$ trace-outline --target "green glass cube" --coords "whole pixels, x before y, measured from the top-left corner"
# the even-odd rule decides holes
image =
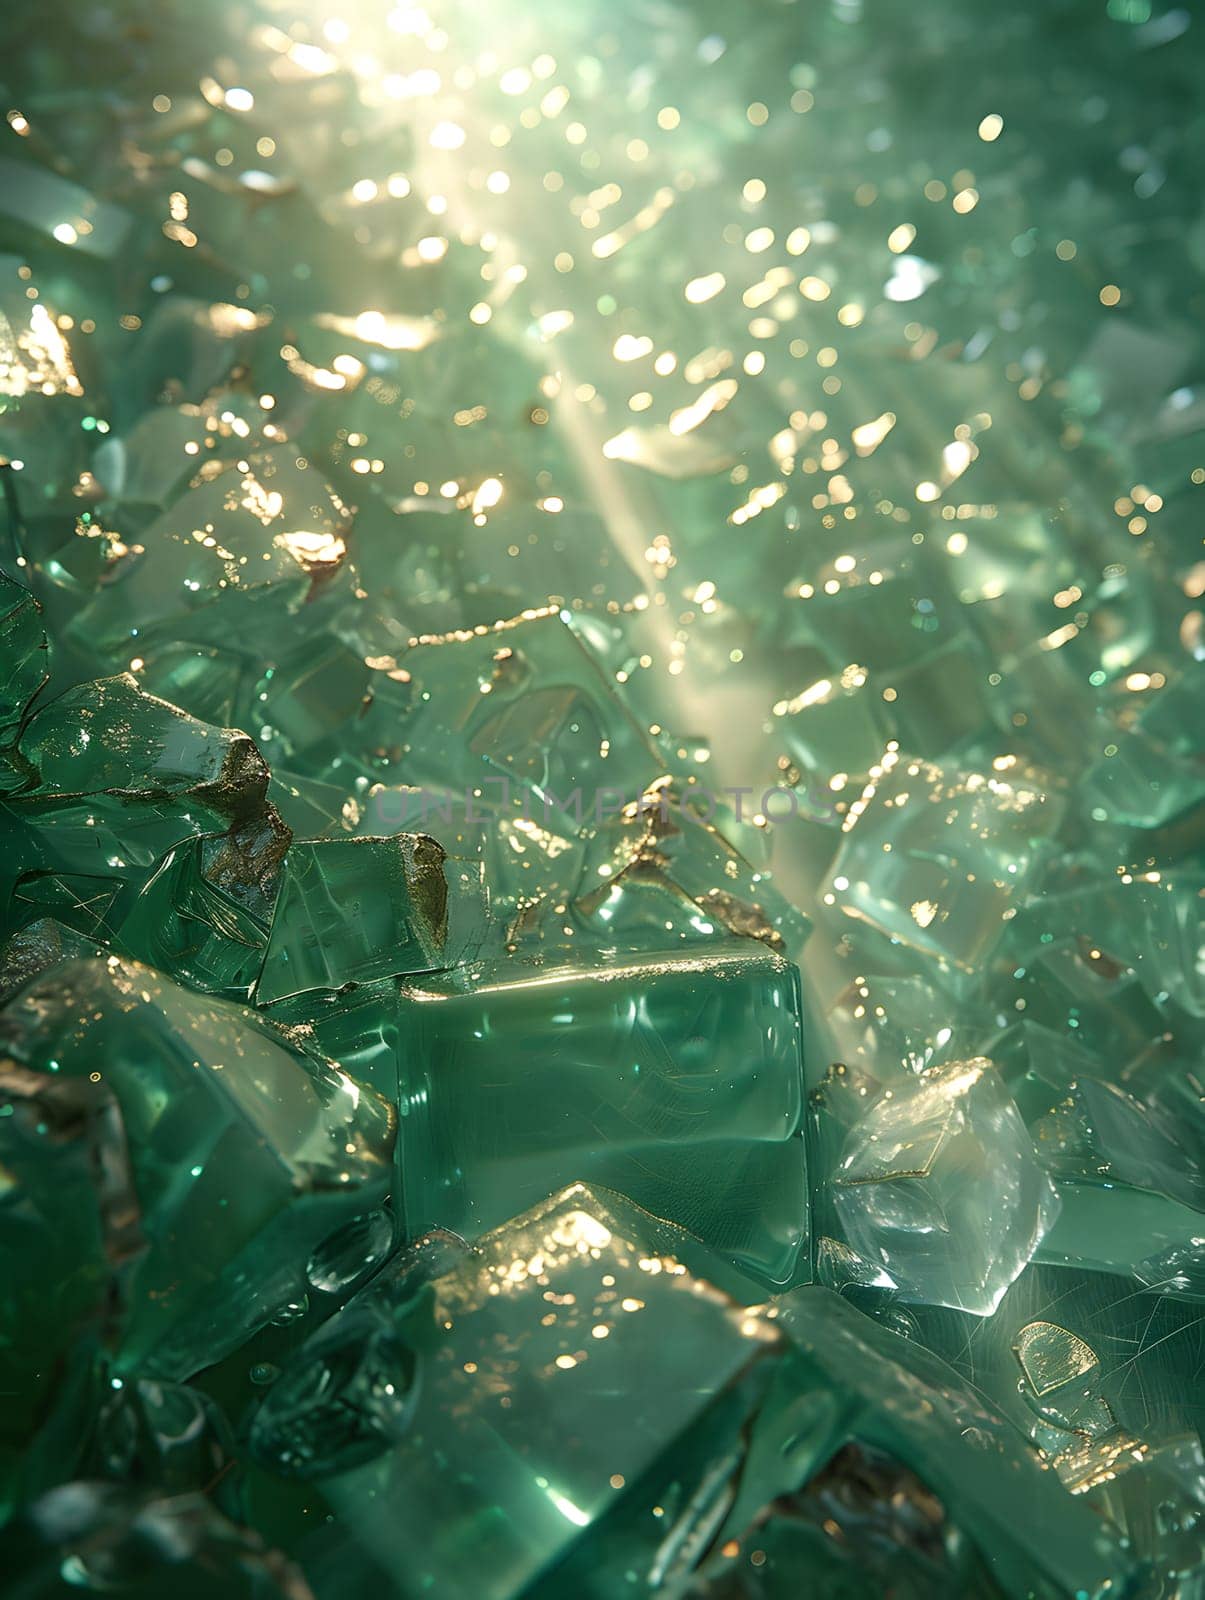
[[[1032,1127],[1038,1152],[1057,1183],[1062,1203],[1058,1220],[1042,1243],[1040,1259],[1133,1276],[1157,1292],[1192,1299],[1200,1295],[1205,1268],[1205,1173],[1195,1150],[1199,1129],[1164,1107],[1142,1101],[1119,1086],[1086,1073],[1076,1077],[1059,1101]]]
[[[459,791],[484,785],[483,812],[508,812],[522,796],[537,821],[546,796],[554,809],[580,789],[585,812],[592,815],[598,791],[615,788],[624,801],[634,799],[659,774],[659,763],[644,732],[579,637],[555,612],[524,615],[490,629],[468,631],[433,641],[421,640],[398,657],[398,671],[379,684],[369,728],[386,718],[400,749],[398,759],[407,783]]]
[[[671,1461],[694,1425],[780,1343],[771,1325],[739,1308],[663,1251],[654,1225],[627,1201],[575,1185],[480,1240],[471,1253],[441,1248],[435,1269],[419,1267],[363,1291],[375,1310],[349,1305],[338,1320],[359,1332],[350,1340],[334,1325],[319,1333],[268,1397],[253,1425],[253,1444],[264,1467],[297,1471],[307,1418],[326,1448],[372,1457],[320,1476],[317,1504],[335,1515],[325,1526],[320,1513],[295,1547],[320,1600],[351,1589],[402,1598],[436,1592],[450,1600],[516,1600],[547,1575],[556,1593],[558,1564],[601,1539],[630,1491],[639,1496],[654,1534],[658,1488],[670,1493]],[[266,1482],[261,1491],[270,1527],[273,1490]],[[685,1470],[697,1482],[703,1463],[686,1458]]]
[[[806,794],[812,798],[809,812],[835,821],[829,779],[837,772],[864,784],[871,768],[880,762],[891,734],[881,698],[870,684],[867,669],[855,663],[846,666],[843,671],[820,677],[790,698],[774,703],[775,737],[780,741],[791,765],[802,773]]]
[[[286,857],[256,997],[261,1006],[312,991],[335,991],[350,983],[368,982],[392,975],[425,973],[452,966],[485,917],[479,864],[449,860],[437,842],[424,834],[399,834],[389,838],[362,837],[293,844]]]
[[[1117,962],[1082,937],[1051,942],[1011,972],[1013,983],[1003,990],[1005,1001],[1031,1021],[1072,1041],[1098,1059],[1120,1067],[1138,1058],[1166,1034],[1167,1021],[1132,968]]]
[[[11,1001],[0,1022],[0,1036],[8,1053],[30,1070],[105,1083],[118,1104],[147,1250],[130,1268],[126,1313],[115,1348],[119,1365],[179,1379],[220,1358],[266,1321],[304,1285],[307,1260],[324,1239],[387,1192],[396,1120],[392,1107],[315,1052],[245,1008],[188,992],[146,967],[112,958],[69,961],[35,978]]]
[[[992,1060],[1027,1125],[1031,1128],[1064,1099],[1078,1075],[1094,1073],[1093,1057],[1070,1037],[1032,1020],[1024,1020],[1012,1024],[985,1044],[983,1053]]]
[[[703,812],[716,809],[713,796],[705,802],[688,787],[664,777],[622,808],[619,815],[601,823],[588,839],[568,914],[595,946],[609,950],[641,948],[664,950],[676,939],[684,943],[729,943],[733,936],[754,939],[779,954],[798,960],[810,931],[810,922],[781,896],[767,871],[755,869]]]
[[[523,970],[516,962],[474,972],[474,988],[405,985],[398,1021],[399,1191],[409,1232],[438,1226],[472,1238],[576,1177],[616,1189],[659,1218],[672,1220],[768,1287],[798,1282],[807,1262],[808,1208],[804,1143],[800,989],[797,969],[751,944],[687,955],[680,950],[602,965]]]

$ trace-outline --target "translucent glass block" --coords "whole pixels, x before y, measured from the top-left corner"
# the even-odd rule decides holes
[[[1176,1116],[1168,1105],[1148,1105],[1116,1085],[1086,1074],[1077,1077],[1054,1107],[1032,1127],[1039,1154],[1057,1182],[1063,1203],[1059,1218],[1042,1246],[1042,1259],[1132,1276],[1155,1291],[1190,1300],[1200,1296],[1205,1265],[1205,1177],[1199,1157],[1200,1120]]]
[[[979,1052],[991,1027],[986,1007],[968,999],[955,1004],[939,985],[920,976],[875,973],[857,977],[836,995],[827,1014],[837,1056],[889,1081],[902,1068],[913,1073],[944,1062],[964,1059]]]
[[[335,1066],[243,1007],[190,993],[148,968],[114,959],[70,961],[43,973],[17,995],[3,1015],[3,1042],[10,1055],[32,1070],[100,1081],[110,1089],[121,1114],[116,1132],[130,1161],[143,1241],[128,1269],[127,1308],[115,1346],[121,1363],[170,1377],[184,1377],[229,1351],[273,1315],[304,1280],[306,1262],[317,1243],[387,1191],[396,1123],[393,1107]]]
[[[677,1223],[767,1285],[787,1285],[802,1270],[808,1234],[798,973],[784,961],[753,946],[687,956],[679,951],[602,966],[479,972],[472,991],[407,987],[398,1017],[399,1187],[410,1232],[438,1226],[472,1237],[575,1177],[617,1189],[652,1213]]]
[[[388,839],[362,838],[295,843],[286,857],[262,971],[255,994],[262,1005],[312,991],[334,991],[346,985],[395,975],[431,972],[452,966],[471,934],[480,937],[480,929],[465,924],[484,921],[485,909],[479,865],[448,861],[441,846],[424,834],[400,834]]]
[[[866,924],[957,973],[975,973],[989,959],[1028,888],[1060,818],[1061,807],[1037,774],[1028,773],[1009,756],[987,771],[953,770],[888,751],[845,825],[846,833],[824,890],[847,917]]]
[[[1027,1125],[1031,1128],[1064,1099],[1078,1076],[1094,1072],[1094,1058],[1071,1038],[1035,1021],[1026,1020],[1014,1024],[990,1040],[984,1051],[1000,1074]]]
[[[357,721],[365,715],[371,701],[370,684],[375,676],[363,657],[338,640],[328,640],[319,648],[294,649],[255,682],[248,701],[248,717],[254,715],[257,735],[272,766],[302,760],[308,770],[321,770],[337,758],[344,743],[355,743]]]
[[[689,788],[665,778],[625,805],[618,816],[599,823],[587,844],[569,914],[592,944],[603,949],[645,948],[664,951],[676,938],[685,943],[730,941],[734,936],[756,940],[776,953],[798,959],[810,931],[810,922],[779,893],[768,871],[755,869],[701,812],[716,809],[712,796],[705,805]]]
[[[935,757],[998,739],[995,708],[989,689],[990,662],[973,636],[965,633],[876,678],[875,693],[884,704],[897,742],[904,750],[923,750]]]
[[[1100,947],[1081,939],[1052,942],[1032,959],[1012,970],[1013,984],[1004,989],[1004,998],[1028,1019],[1070,1040],[1102,1061],[1120,1067],[1145,1053],[1167,1030],[1167,1021],[1131,968],[1106,956]]]
[[[537,822],[546,795],[558,806],[580,789],[586,814],[594,815],[598,790],[614,791],[620,801],[634,800],[659,773],[659,764],[647,738],[585,645],[555,612],[526,615],[492,628],[421,642],[398,656],[398,673],[379,687],[374,717],[388,719],[408,783],[443,786],[454,792],[483,785],[483,811],[509,811],[512,796],[529,795]]]
[[[347,1586],[418,1597],[436,1591],[452,1600],[506,1600],[528,1593],[580,1547],[586,1562],[634,1493],[652,1531],[659,1525],[649,1514],[684,1469],[690,1482],[705,1476],[707,1462],[679,1459],[692,1430],[779,1341],[764,1319],[749,1316],[663,1251],[646,1216],[625,1201],[578,1184],[481,1239],[472,1252],[438,1240],[394,1275],[387,1272],[312,1340],[269,1397],[252,1427],[256,1456],[267,1470],[318,1473],[320,1500],[338,1520],[313,1522],[298,1548],[324,1595]]]
[[[1058,1214],[1058,1200],[1052,1184],[1039,1163],[1023,1121],[988,1060],[978,1059],[934,1069],[882,1096],[850,1133],[833,1178],[833,1198],[849,1243],[864,1259],[884,1268],[905,1297],[990,1316]]]
[[[853,662],[837,673],[822,677],[774,705],[776,739],[781,742],[785,755],[807,780],[806,793],[820,796],[834,773],[842,773],[864,782],[872,767],[880,761],[892,732],[881,697],[870,684],[867,669]]]
[[[158,630],[169,637],[185,635],[193,617],[205,607],[222,601],[226,617],[242,602],[269,590],[285,609],[296,610],[317,583],[332,576],[346,558],[349,514],[337,496],[291,447],[277,446],[247,454],[241,461],[209,462],[177,500],[143,533],[134,559],[123,563],[117,580],[101,588],[71,624],[78,639],[117,653]]]

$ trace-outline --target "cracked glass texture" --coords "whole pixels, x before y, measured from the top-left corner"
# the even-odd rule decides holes
[[[213,0],[57,0],[6,18],[0,78],[0,1244],[8,1292],[0,1332],[0,1560],[16,1591],[344,1600],[362,1565],[387,1594],[429,1586],[514,1600],[791,1600],[798,1592],[1188,1598],[1202,1579],[1203,729],[1202,18],[1174,0],[942,0],[903,10],[882,0],[580,5]],[[450,1385],[491,1375],[459,1483],[415,1390],[395,1293],[481,1270],[480,1241],[517,1238],[552,1193],[583,1179],[652,1258],[682,1263],[671,1348],[627,1334],[604,1397],[571,1389],[619,1336],[582,1333],[592,1362],[547,1374],[528,1358],[566,1309],[524,1288],[481,1359],[468,1329],[434,1329]],[[360,1485],[387,1471],[415,1492],[395,1517],[345,1505],[314,1544],[326,1490],[284,1458],[295,1449]],[[759,1330],[749,1370],[690,1363],[745,1318]],[[316,1140],[356,1181],[332,1192],[303,1158]],[[920,1102],[981,1058],[987,1065],[933,1119]],[[582,1470],[582,1527],[542,1487]],[[588,1450],[614,1438],[617,1488]],[[244,1098],[214,1084],[240,1061]]]

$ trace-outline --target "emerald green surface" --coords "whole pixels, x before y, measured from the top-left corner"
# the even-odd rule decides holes
[[[120,1113],[108,1087],[26,1069],[8,1061],[0,1078],[0,1210],[4,1222],[3,1267],[6,1286],[0,1330],[0,1373],[7,1399],[0,1441],[0,1505],[7,1517],[26,1471],[25,1452],[50,1404],[65,1360],[75,1341],[118,1309],[110,1303],[112,1276],[141,1245]]]
[[[681,1225],[768,1288],[786,1286],[807,1270],[808,1223],[799,988],[796,971],[778,957],[731,949],[697,958],[674,953],[618,965],[534,971],[475,969],[475,986],[467,993],[404,986],[397,1022],[398,1190],[411,1229],[441,1226],[470,1237],[528,1208],[552,1186],[577,1177],[618,1190],[649,1212]]]
[[[1122,1571],[1126,1558],[1090,1512],[1077,1505],[1050,1529],[1033,1520],[1048,1496],[1045,1474],[1008,1427],[941,1360],[876,1326],[825,1288],[796,1290],[775,1307],[746,1313],[665,1253],[666,1236],[620,1199],[577,1186],[483,1239],[473,1254],[434,1236],[363,1291],[304,1347],[257,1415],[251,1447],[263,1465],[315,1482],[312,1498],[255,1480],[263,1515],[301,1555],[322,1596],[349,1582],[405,1595],[426,1593],[436,1580],[451,1594],[577,1593],[601,1597],[681,1582],[703,1552],[702,1579],[727,1594],[753,1548],[765,1553],[767,1529],[808,1526],[802,1490],[828,1463],[869,1451],[888,1466],[896,1515],[939,1524],[900,1540],[922,1577],[980,1584],[982,1592],[1059,1594],[1067,1582]],[[571,1391],[575,1424],[566,1430],[546,1420],[559,1386]],[[990,1559],[992,1578],[978,1555],[940,1526],[943,1504]],[[783,1553],[763,1576],[773,1594],[787,1580]],[[622,1569],[652,1540],[653,1570]],[[631,1412],[613,1405],[617,1383],[635,1402]],[[424,1451],[438,1453],[445,1470],[432,1478]],[[833,1468],[831,1488],[858,1483]],[[833,1581],[847,1581],[834,1553]]]
[[[628,1485],[658,1466],[700,1415],[774,1343],[774,1334],[660,1252],[638,1210],[576,1186],[486,1238],[468,1259],[415,1289],[406,1273],[372,1291],[382,1329],[376,1344],[357,1340],[365,1362],[351,1385],[341,1371],[340,1408],[367,1406],[377,1421],[377,1452],[371,1460],[320,1476],[321,1497],[337,1516],[336,1528],[316,1533],[312,1562],[319,1593],[338,1593],[345,1583],[416,1596],[436,1586],[450,1596],[504,1596],[520,1592],[602,1525]],[[252,1437],[265,1464],[275,1463],[278,1398],[272,1394]],[[327,1334],[308,1361],[335,1360],[347,1350]],[[305,1381],[312,1395],[330,1390],[314,1373],[298,1373],[287,1398]],[[337,1319],[347,1323],[364,1314],[353,1302]],[[615,1405],[617,1388],[629,1396],[628,1405]],[[444,1463],[441,1472],[429,1471],[433,1454]]]
[[[128,1266],[126,1305],[115,1349],[121,1371],[144,1369],[168,1377],[186,1376],[228,1352],[276,1312],[304,1282],[307,1257],[328,1234],[386,1192],[396,1127],[393,1107],[321,1057],[304,1049],[244,1009],[186,991],[141,965],[112,959],[69,961],[34,978],[10,1003],[3,1018],[3,1045],[21,1066],[39,1073],[107,1084],[116,1102],[113,1151],[101,1150],[98,1165],[128,1161],[143,1237]],[[49,1176],[30,1174],[31,1202]]]
[[[1205,1079],[1205,672],[1202,17],[1176,0],[767,0],[581,4],[277,0],[53,0],[5,16],[0,81],[0,1588],[18,1600],[103,1594],[147,1600],[641,1600],[1199,1600],[1205,1588]]]
[[[255,993],[261,1006],[310,990],[336,990],[343,985],[401,973],[435,970],[445,964],[449,913],[444,851],[435,841],[421,834],[382,839],[361,839],[295,844],[286,857],[270,935]]]
[[[1057,797],[1044,791],[1044,779],[1008,764],[1003,774],[946,767],[910,758],[889,748],[866,788],[854,828],[837,852],[826,888],[846,914],[932,961],[942,974],[974,974],[991,959],[1008,920],[1032,879],[1060,813]]]

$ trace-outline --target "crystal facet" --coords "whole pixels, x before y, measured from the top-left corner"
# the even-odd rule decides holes
[[[396,1119],[392,1108],[341,1070],[241,1007],[187,992],[147,968],[111,959],[68,962],[32,980],[4,1012],[2,1036],[6,1050],[32,1072],[106,1084],[120,1109],[114,1126],[128,1153],[147,1248],[129,1265],[128,1310],[116,1346],[122,1364],[171,1377],[185,1377],[239,1344],[303,1284],[306,1260],[321,1240],[387,1190]]]
[[[0,1588],[26,1600],[101,1590],[122,1600],[811,1600],[1201,1600],[1205,1590],[1205,1093],[1203,374],[1202,18],[1181,0],[931,0],[926,6],[424,0],[424,4],[47,0],[5,15],[0,180]]]
[[[451,1598],[506,1600],[524,1593],[580,1542],[595,1540],[629,1485],[672,1482],[668,1458],[697,1421],[778,1341],[771,1327],[743,1312],[660,1250],[644,1216],[625,1202],[576,1185],[499,1230],[460,1256],[436,1239],[434,1267],[419,1258],[369,1288],[302,1352],[296,1374],[285,1373],[279,1401],[270,1395],[255,1425],[254,1446],[264,1464],[321,1471],[320,1494],[337,1521],[303,1538],[312,1570],[405,1597],[438,1590]],[[321,1458],[313,1457],[306,1427],[322,1431]],[[565,1406],[575,1423],[566,1429],[550,1421]]]
[[[809,1238],[804,1134],[798,973],[779,957],[732,949],[691,958],[677,952],[611,966],[477,972],[473,990],[407,988],[398,1017],[399,1187],[410,1229],[441,1227],[472,1237],[528,1207],[574,1176],[618,1190],[653,1214],[673,1220],[769,1287],[797,1281]]]
[[[981,1058],[928,1070],[913,1083],[881,1097],[851,1131],[833,1177],[835,1205],[853,1248],[889,1274],[905,1296],[989,1316],[1027,1262],[1058,1213],[1058,1196],[1038,1162],[1026,1128],[988,1060]]]

